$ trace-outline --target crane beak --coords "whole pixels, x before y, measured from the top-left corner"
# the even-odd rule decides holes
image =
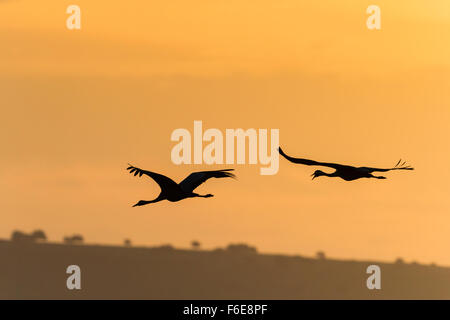
[[[311,176],[312,176],[312,180],[313,180],[317,177],[314,172]]]

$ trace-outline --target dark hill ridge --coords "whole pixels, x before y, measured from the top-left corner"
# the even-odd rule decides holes
[[[69,245],[46,243],[16,243],[8,241],[0,241],[0,299],[7,299],[220,299],[450,299],[450,268],[412,264],[330,260],[326,259],[315,259],[292,256],[258,254],[250,250],[217,250],[213,251],[173,249],[169,246],[160,248],[99,246],[95,245]],[[381,266],[381,290],[367,290],[366,285],[366,267],[372,264]],[[66,289],[66,267],[73,264],[81,267],[81,291]]]

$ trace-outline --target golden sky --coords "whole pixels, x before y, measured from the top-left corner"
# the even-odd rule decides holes
[[[89,243],[121,243],[125,237],[144,245],[167,243],[185,247],[195,238],[208,249],[233,242],[244,242],[257,246],[261,251],[311,255],[321,249],[331,257],[392,260],[399,256],[409,260],[450,265],[450,171],[449,130],[450,112],[450,29],[448,1],[364,1],[356,0],[307,2],[294,0],[230,1],[215,0],[173,1],[58,1],[0,0],[0,93],[1,97],[0,168],[1,216],[0,237],[9,237],[13,229],[44,229],[51,240],[61,240],[64,235],[81,232]],[[204,128],[280,128],[280,144],[293,156],[357,165],[387,167],[395,164],[400,157],[406,159],[417,171],[387,173],[388,179],[347,182],[336,179],[321,178],[311,181],[309,175],[317,168],[294,165],[280,158],[280,172],[273,176],[259,176],[259,165],[235,165],[238,180],[210,180],[199,188],[199,192],[216,194],[211,199],[190,199],[177,203],[164,202],[140,208],[130,208],[137,200],[157,197],[158,186],[148,179],[131,177],[125,170],[128,163],[165,174],[179,181],[193,170],[215,169],[226,166],[175,166],[170,159],[172,130],[179,128],[193,129],[193,120],[202,120]],[[66,7],[72,3],[81,6],[82,30],[66,29]],[[382,30],[368,31],[366,8],[373,3],[381,7]]]

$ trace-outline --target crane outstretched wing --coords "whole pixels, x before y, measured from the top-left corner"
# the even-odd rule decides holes
[[[368,171],[369,172],[385,172],[393,170],[414,170],[414,168],[409,165],[408,166],[406,162],[402,162],[401,158],[394,167],[390,168],[379,168],[365,167],[361,167],[361,169],[364,169]]]
[[[185,192],[191,192],[199,186],[206,181],[211,178],[223,178],[228,177],[235,178],[235,175],[228,171],[232,171],[235,169],[222,169],[224,170],[206,171],[196,172],[192,173],[182,181],[179,185]]]
[[[126,169],[131,173],[135,175],[133,176],[139,175],[140,178],[143,174],[148,176],[151,178],[160,186],[161,190],[165,190],[178,187],[177,183],[171,179],[163,175],[149,171],[143,170],[139,168],[129,165],[130,166]]]
[[[312,160],[291,157],[284,153],[280,146],[279,149],[279,153],[285,158],[289,161],[297,164],[301,164],[311,166],[321,166],[330,167],[336,169],[342,168],[344,167],[348,167],[350,166],[333,163],[330,163],[320,162]]]

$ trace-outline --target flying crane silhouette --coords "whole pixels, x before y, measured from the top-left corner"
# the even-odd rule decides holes
[[[207,198],[214,196],[211,194],[201,195],[193,192],[196,188],[206,181],[211,178],[223,178],[228,177],[235,178],[235,175],[228,171],[232,171],[235,169],[228,169],[209,171],[193,172],[191,174],[178,184],[171,179],[163,175],[149,171],[144,170],[130,165],[127,169],[130,173],[134,173],[134,177],[139,174],[139,177],[146,175],[153,179],[161,188],[161,192],[157,198],[153,200],[141,200],[132,207],[147,205],[145,204],[155,203],[164,200],[175,202],[188,198],[198,197]]]
[[[285,158],[289,161],[298,164],[302,164],[312,166],[322,166],[329,167],[335,169],[335,172],[331,173],[326,173],[320,170],[317,170],[311,175],[313,179],[320,176],[338,177],[346,181],[350,181],[362,178],[366,178],[387,179],[383,176],[375,176],[371,174],[374,172],[385,172],[393,170],[415,170],[411,167],[401,160],[392,168],[384,168],[362,167],[357,167],[332,163],[319,162],[311,160],[291,157],[285,154],[279,146],[279,153]]]

